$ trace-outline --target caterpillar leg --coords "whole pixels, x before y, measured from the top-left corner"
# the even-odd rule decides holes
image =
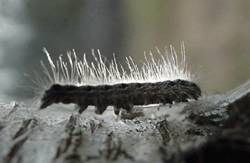
[[[131,104],[127,104],[123,105],[120,105],[114,106],[114,111],[115,115],[119,115],[119,114],[121,110],[122,109],[129,113],[131,113],[133,108],[133,105]]]
[[[104,114],[102,113],[106,110],[107,106],[103,106],[105,105],[101,106],[96,106],[96,108],[95,113],[98,114]]]
[[[86,105],[78,105],[79,108],[78,113],[80,114],[85,110],[86,110],[88,106]]]
[[[113,106],[114,110],[114,114],[117,115],[119,115],[120,111],[120,108],[117,106]]]

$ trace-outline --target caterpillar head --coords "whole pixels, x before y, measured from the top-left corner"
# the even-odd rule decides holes
[[[41,109],[43,109],[49,106],[54,103],[58,103],[60,102],[60,98],[61,94],[63,91],[63,86],[62,86],[58,84],[56,84],[52,85],[48,90],[46,90],[41,100],[40,110]]]

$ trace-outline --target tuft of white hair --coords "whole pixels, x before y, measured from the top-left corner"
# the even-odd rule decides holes
[[[36,86],[36,92],[40,94],[42,92],[47,89],[52,85],[56,83],[66,85],[75,85],[79,86],[86,85],[109,85],[121,83],[134,83],[157,82],[169,80],[174,80],[179,79],[186,80],[190,81],[192,76],[188,68],[188,65],[186,60],[185,47],[183,43],[181,43],[180,55],[178,56],[175,48],[171,45],[167,48],[162,51],[157,48],[155,50],[154,55],[152,51],[144,54],[144,63],[139,67],[134,61],[132,57],[125,57],[126,64],[124,65],[118,64],[114,55],[113,58],[109,63],[106,63],[99,50],[92,50],[93,62],[88,61],[86,58],[86,54],[84,54],[79,58],[74,50],[67,52],[66,57],[60,56],[56,59],[52,59],[52,58],[48,51],[44,48],[43,50],[47,57],[49,67],[46,66],[42,60],[41,63],[44,75],[43,77],[39,76],[34,80],[33,80]]]

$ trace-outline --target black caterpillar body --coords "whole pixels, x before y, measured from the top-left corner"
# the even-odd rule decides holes
[[[164,104],[168,103],[171,104],[174,102],[186,102],[190,99],[198,99],[201,95],[201,91],[198,85],[192,82],[180,79],[172,81],[167,81],[152,83],[134,83],[109,85],[91,86],[85,86],[63,85],[56,84],[52,85],[50,89],[46,90],[41,100],[41,104],[40,108],[42,109],[54,103],[61,103],[66,104],[73,103],[79,105],[79,113],[82,113],[89,105],[96,106],[96,113],[101,114],[105,111],[108,106],[114,106],[114,110],[115,114],[119,114],[121,108],[122,108],[130,112],[134,105],[144,105],[161,103]]]

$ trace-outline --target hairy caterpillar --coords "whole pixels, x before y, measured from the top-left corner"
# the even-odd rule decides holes
[[[164,51],[164,55],[158,48],[157,51],[159,59],[156,59],[154,55],[150,51],[149,58],[145,54],[145,62],[139,69],[131,57],[126,58],[127,72],[126,68],[118,64],[114,56],[109,65],[104,62],[99,50],[97,56],[93,50],[92,52],[95,62],[88,63],[85,53],[82,60],[78,59],[78,58],[74,50],[73,53],[67,53],[68,60],[66,61],[60,56],[58,60],[54,63],[46,49],[44,49],[50,65],[50,70],[42,63],[43,68],[46,75],[46,80],[38,83],[46,83],[53,86],[49,88],[45,88],[45,92],[41,100],[41,104],[40,108],[42,109],[54,103],[62,103],[66,104],[73,103],[79,105],[79,113],[81,113],[90,105],[96,106],[96,114],[102,114],[108,106],[114,106],[114,110],[115,114],[119,114],[120,109],[122,108],[130,112],[134,105],[145,105],[159,103],[163,104],[177,102],[185,102],[189,99],[197,99],[201,94],[201,90],[195,83],[191,82],[191,75],[188,70],[185,55],[185,48],[183,44],[181,46],[181,59],[178,59],[177,54],[173,46],[170,46],[170,54],[168,51]]]

